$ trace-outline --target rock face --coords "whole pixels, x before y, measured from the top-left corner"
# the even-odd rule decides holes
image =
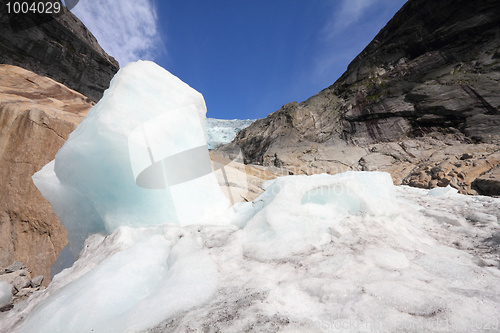
[[[81,93],[94,101],[98,101],[109,84],[110,80],[117,71],[119,66],[116,60],[104,52],[93,35],[86,28],[81,21],[62,5],[62,14],[52,17],[21,15],[15,16],[16,21],[4,12],[0,16],[0,63],[19,66],[43,76],[47,76]],[[0,5],[0,11],[5,11],[5,4]],[[28,26],[23,29],[23,25]]]
[[[42,196],[31,180],[31,176],[51,160],[73,130],[86,114],[92,105],[86,97],[50,79],[40,76],[16,66],[0,65],[0,161],[0,255],[0,267],[5,267],[17,259],[32,269],[33,275],[45,275],[44,285],[50,281],[50,268],[60,251],[67,244],[66,232],[59,222],[50,205]]]
[[[485,0],[474,2],[445,0],[441,1],[409,0],[366,48],[352,62],[345,73],[333,85],[302,103],[289,103],[274,113],[241,131],[234,141],[220,150],[230,152],[238,146],[242,149],[246,163],[253,163],[285,168],[289,171],[302,173],[333,172],[337,169],[363,169],[363,163],[377,169],[399,169],[398,174],[393,174],[396,182],[428,187],[444,185],[448,181],[466,193],[500,194],[493,169],[498,165],[497,153],[500,148],[500,7],[497,1]],[[441,163],[460,166],[444,168],[457,174],[470,172],[475,175],[458,178],[430,172]],[[452,145],[455,154],[444,161],[428,158],[435,152]],[[457,162],[463,154],[475,151],[474,157],[464,162]],[[408,144],[413,147],[411,153],[403,147]],[[486,182],[478,181],[471,185],[478,176]],[[477,163],[483,165],[479,173]],[[490,177],[482,177],[490,171]]]

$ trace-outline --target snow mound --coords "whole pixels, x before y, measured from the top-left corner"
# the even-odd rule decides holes
[[[156,64],[146,61],[128,64],[116,74],[101,100],[96,104],[58,152],[54,160],[33,176],[34,183],[51,204],[60,221],[67,230],[71,251],[76,256],[80,251],[87,235],[103,231],[109,233],[121,226],[140,227],[171,223],[185,225],[200,222],[204,218],[225,210],[229,203],[220,189],[211,168],[206,139],[206,106],[202,95]]]
[[[237,119],[231,120],[221,119],[207,118],[207,125],[208,143],[209,149],[215,149],[223,145],[231,142],[241,130],[247,127],[252,124],[256,120],[252,119],[243,120]]]
[[[253,204],[257,207],[262,206],[262,209],[255,209],[253,215],[246,223],[244,230],[243,246],[248,255],[263,259],[276,259],[302,252],[309,248],[318,247],[331,241],[331,235],[340,225],[342,221],[349,217],[366,215],[375,216],[393,216],[399,213],[390,175],[386,173],[373,172],[369,173],[357,172],[349,172],[335,175],[293,176],[282,177],[269,182],[265,193]]]

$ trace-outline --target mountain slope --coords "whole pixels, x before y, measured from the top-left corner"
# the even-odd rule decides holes
[[[363,169],[363,163],[374,153],[394,150],[385,143],[410,141],[409,146],[431,146],[409,154],[407,148],[401,147],[402,156],[398,151],[375,157],[386,162],[373,164],[371,168],[384,169],[384,165],[399,166],[408,161],[414,167],[404,166],[405,172],[393,177],[397,183],[412,183],[412,174],[416,166],[429,159],[432,154],[429,150],[440,151],[439,145],[463,146],[448,161],[453,164],[456,158],[471,150],[478,152],[470,158],[487,158],[498,150],[500,139],[500,6],[497,1],[483,0],[472,3],[465,1],[441,1],[409,0],[375,38],[352,62],[345,73],[331,86],[302,103],[290,103],[241,131],[233,142],[220,150],[232,152],[239,146],[244,154],[245,162],[283,167],[292,172],[306,173],[333,172],[331,168]],[[472,184],[475,178],[463,184],[453,184],[465,193],[475,193]],[[432,161],[420,176],[430,176],[430,170],[438,161]],[[432,187],[438,184],[430,181],[418,182],[420,187]],[[494,160],[489,169],[480,173],[492,171],[499,164]],[[322,165],[308,163],[320,160]],[[473,143],[482,144],[478,149]],[[357,147],[365,148],[360,153]]]
[[[83,94],[95,102],[99,100],[110,81],[119,68],[118,62],[101,48],[95,38],[79,19],[62,5],[62,14],[56,15],[20,15],[16,17],[7,15],[5,4],[1,3],[0,9],[0,63],[19,66],[43,76],[47,76],[64,85]]]

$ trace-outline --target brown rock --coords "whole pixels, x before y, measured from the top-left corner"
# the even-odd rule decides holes
[[[449,185],[450,183],[450,179],[446,178],[444,178],[440,179],[437,183],[437,186],[441,187],[445,187]]]
[[[50,282],[50,268],[60,251],[67,243],[65,229],[61,226],[50,205],[42,196],[31,180],[31,176],[54,158],[55,154],[65,141],[70,133],[83,118],[91,106],[86,97],[54,81],[15,66],[0,65],[0,177],[1,181],[0,186],[0,266],[6,266],[19,259],[37,275],[47,276],[43,284]]]

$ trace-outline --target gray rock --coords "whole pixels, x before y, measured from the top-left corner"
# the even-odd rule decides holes
[[[22,289],[27,288],[31,285],[31,280],[28,276],[24,275],[24,276],[19,275],[14,279],[12,284],[16,291],[16,293],[20,292]]]
[[[5,269],[5,273],[10,273],[18,271],[26,267],[20,261],[16,261],[10,265],[6,268]]]
[[[32,279],[31,280],[31,287],[34,288],[40,287],[40,286],[43,281],[44,277],[40,275]]]
[[[39,289],[35,288],[27,287],[22,289],[15,295],[17,297],[15,298],[20,298],[24,297],[29,296]]]
[[[0,275],[0,281],[3,281],[8,283],[14,286],[15,284],[16,279],[20,281],[26,281],[27,278],[29,281],[29,286],[31,282],[31,277],[29,271],[25,270],[20,270],[14,272],[2,275]],[[26,282],[22,282],[21,284],[22,284]]]

